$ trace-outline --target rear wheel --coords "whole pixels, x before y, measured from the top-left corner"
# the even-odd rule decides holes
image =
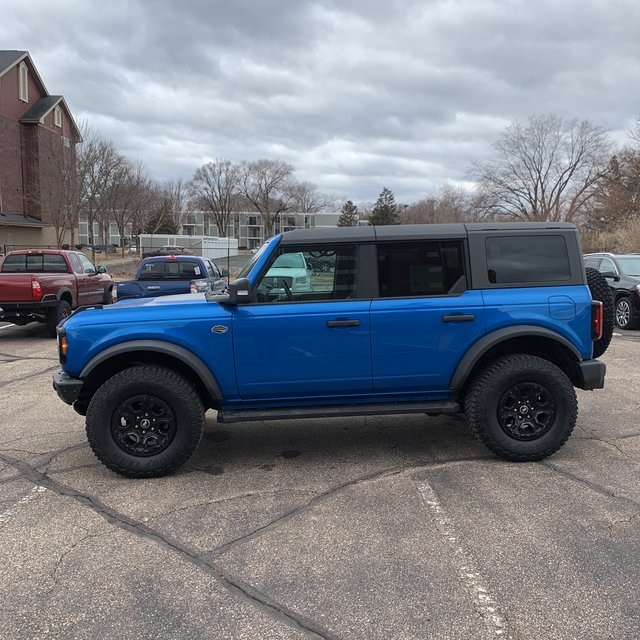
[[[473,379],[466,394],[465,409],[468,421],[475,436],[500,457],[514,461],[535,461],[549,456],[562,447],[570,435],[575,425],[577,414],[577,402],[574,389],[566,374],[554,364],[536,356],[521,354],[501,357],[490,363]]]
[[[587,267],[586,269],[587,281],[591,294],[593,300],[602,302],[603,308],[602,337],[593,343],[593,357],[597,358],[604,354],[609,346],[612,338],[614,327],[614,305],[613,298],[610,287],[605,278],[600,272],[593,268]]]
[[[62,320],[71,315],[72,310],[70,304],[64,300],[60,300],[55,308],[49,309],[47,313],[47,320],[46,320],[49,337],[56,337],[57,334],[56,329],[58,325]]]
[[[166,475],[174,471],[189,459],[200,441],[203,431],[205,410],[198,394],[186,379],[172,370],[158,366],[137,366],[122,371],[109,378],[96,392],[89,403],[86,415],[86,430],[89,443],[94,453],[103,464],[115,472],[128,477],[153,477]]]

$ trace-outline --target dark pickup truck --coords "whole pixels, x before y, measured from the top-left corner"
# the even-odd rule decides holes
[[[178,256],[170,255],[144,258],[137,269],[135,280],[118,282],[113,287],[112,296],[113,302],[125,299],[153,297],[188,293],[225,293],[227,286],[227,282],[225,278],[228,274],[228,270],[220,270],[214,262],[206,258],[195,256]]]
[[[96,267],[83,253],[74,251],[35,249],[11,251],[5,257],[0,268],[0,320],[19,325],[24,325],[35,321],[47,323],[49,335],[55,337],[57,323],[71,314],[71,310],[84,305],[110,303],[113,279],[106,272],[104,267]]]

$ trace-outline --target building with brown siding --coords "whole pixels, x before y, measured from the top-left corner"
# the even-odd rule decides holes
[[[49,94],[27,51],[0,51],[0,250],[17,246],[52,246],[72,241],[77,225],[77,207],[75,195],[76,161],[75,145],[81,141],[80,133],[63,97]]]

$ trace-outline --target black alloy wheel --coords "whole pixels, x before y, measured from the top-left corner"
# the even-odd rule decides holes
[[[138,395],[127,399],[118,406],[112,415],[111,424],[111,433],[118,446],[131,455],[144,457],[158,454],[169,446],[175,436],[176,430],[176,420],[175,415],[168,404],[156,396],[148,395]]]
[[[547,388],[539,384],[527,382],[514,385],[504,393],[498,404],[498,418],[500,425],[507,435],[517,440],[526,441],[534,440],[542,436],[550,430],[556,417],[556,409],[553,396]]]

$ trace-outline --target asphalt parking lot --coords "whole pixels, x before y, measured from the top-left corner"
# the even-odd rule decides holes
[[[0,327],[0,638],[180,638],[473,639],[480,638],[628,639],[640,637],[640,528],[640,396],[640,331],[617,335],[604,358],[608,366],[606,390],[579,393],[580,411],[576,431],[562,450],[542,463],[514,464],[496,458],[470,436],[461,418],[401,416],[219,425],[210,411],[203,440],[193,459],[172,477],[132,481],[113,474],[96,461],[85,440],[82,418],[56,398],[50,383],[57,364],[55,342],[45,337],[44,327],[33,324],[25,327]]]

